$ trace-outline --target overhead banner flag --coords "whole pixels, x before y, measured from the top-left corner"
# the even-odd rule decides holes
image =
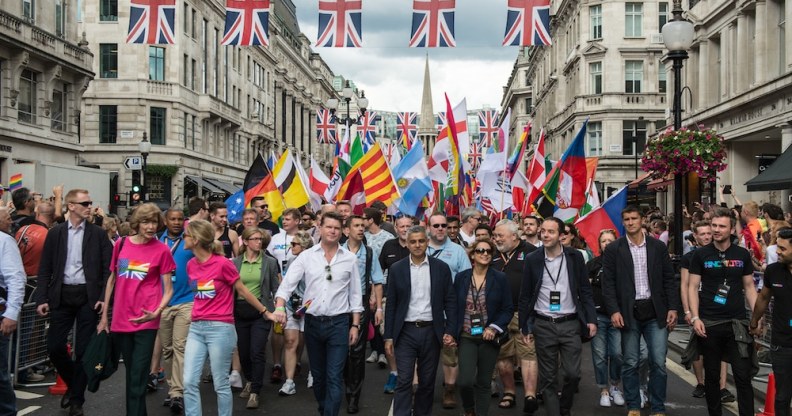
[[[221,45],[248,46],[269,46],[268,32],[269,22],[270,0],[226,0],[226,11],[225,30]]]
[[[496,110],[483,110],[478,112],[480,141],[483,142],[483,147],[490,148],[498,130],[498,115]]]
[[[507,20],[505,33],[503,42],[503,46],[536,46],[541,45],[548,46],[552,44],[550,33],[550,0],[508,0]]]
[[[406,137],[405,147],[408,151],[411,147],[412,142],[414,142],[417,137],[418,121],[418,115],[414,112],[399,112],[397,115],[397,132],[400,137]]]
[[[316,46],[321,47],[362,47],[362,0],[319,0],[319,15],[318,36]]]
[[[317,141],[321,144],[334,144],[337,142],[336,133],[336,128],[334,120],[329,109],[317,109],[317,120],[316,124],[317,134]]]
[[[412,27],[410,39],[409,43],[409,47],[456,47],[454,28],[455,6],[455,0],[413,0],[413,6]]]
[[[176,0],[130,0],[130,16],[127,40],[127,43],[150,44],[175,44],[175,18]]]

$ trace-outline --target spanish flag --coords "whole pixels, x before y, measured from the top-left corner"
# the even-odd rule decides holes
[[[366,205],[370,205],[373,201],[381,201],[387,205],[391,204],[399,197],[398,190],[392,178],[391,173],[383,153],[378,143],[375,143],[363,157],[352,166],[339,191],[338,195],[344,197],[348,197],[356,193],[356,185],[361,184],[365,195],[365,201]]]

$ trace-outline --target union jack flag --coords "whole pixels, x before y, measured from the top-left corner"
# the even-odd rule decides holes
[[[416,112],[401,112],[397,114],[397,128],[400,137],[407,137],[407,143],[405,147],[409,150],[411,144],[415,139],[417,135],[417,127],[418,129],[417,121],[418,117]]]
[[[483,143],[483,146],[488,148],[492,146],[492,141],[496,136],[498,129],[498,113],[494,110],[483,110],[478,113],[479,123],[479,143]]]
[[[439,133],[443,128],[447,127],[446,126],[446,117],[445,112],[439,112],[436,117],[436,126]]]
[[[130,19],[127,39],[127,43],[154,44],[175,44],[175,6],[176,0],[131,0],[130,7]]]
[[[550,0],[508,0],[507,23],[503,42],[503,46],[552,45],[552,40],[550,34]]]
[[[477,170],[481,162],[482,162],[484,142],[480,140],[479,141],[471,142],[471,146],[470,151],[468,155],[471,165],[472,170]]]
[[[389,141],[384,143],[383,144],[382,149],[385,157],[389,164],[391,162],[394,152],[398,153],[397,146],[399,145],[393,141]]]
[[[319,24],[317,46],[322,47],[362,47],[362,0],[319,0]]]
[[[266,46],[269,44],[268,35],[268,28],[270,4],[270,0],[226,0],[226,20],[224,36],[222,40],[222,45],[231,45],[248,46],[259,45]]]
[[[337,143],[336,130],[334,119],[331,115],[330,110],[320,109],[317,112],[317,120],[316,124],[317,134],[317,139],[318,143],[333,144]]]
[[[455,0],[414,0],[411,37],[409,43],[409,47],[455,47],[454,23],[455,5]]]
[[[364,152],[367,152],[370,147],[374,145],[375,141],[376,122],[378,117],[376,112],[372,111],[367,111],[359,120],[357,131],[361,138]]]

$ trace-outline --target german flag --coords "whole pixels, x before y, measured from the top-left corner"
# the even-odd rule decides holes
[[[399,196],[397,188],[393,181],[389,167],[378,143],[375,143],[363,157],[352,166],[349,173],[341,186],[338,194],[342,196],[349,195],[357,183],[356,176],[359,176],[365,195],[366,206],[375,201],[381,201],[387,205],[392,204]]]
[[[246,175],[243,186],[245,198],[245,206],[249,208],[252,198],[259,196],[264,197],[267,202],[270,211],[272,215],[272,221],[277,222],[285,208],[282,195],[275,184],[274,178],[262,155],[258,154]]]

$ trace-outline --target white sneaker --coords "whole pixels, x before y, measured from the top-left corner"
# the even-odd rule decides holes
[[[307,388],[309,388],[309,389],[313,387],[313,384],[314,380],[310,371],[309,372],[307,378]]]
[[[648,404],[648,399],[646,391],[642,388],[640,388],[640,390],[641,408],[646,408],[649,403]]]
[[[368,358],[366,360],[367,363],[373,363],[377,361],[378,357],[378,355],[376,351],[372,351],[372,352]]]
[[[377,361],[380,368],[383,369],[387,368],[388,364],[388,362],[386,357],[384,354],[380,354]]]
[[[625,401],[622,393],[617,386],[611,386],[609,392],[609,393],[614,404],[618,406],[623,406],[625,403]]]
[[[293,380],[289,379],[287,379],[279,391],[279,395],[284,396],[288,396],[296,394],[296,386]]]
[[[234,388],[243,388],[242,380],[241,376],[239,372],[235,370],[234,370],[230,373],[229,378],[229,382],[231,387]]]
[[[602,392],[600,397],[599,404],[602,407],[611,407],[611,398],[609,394],[605,392]]]

